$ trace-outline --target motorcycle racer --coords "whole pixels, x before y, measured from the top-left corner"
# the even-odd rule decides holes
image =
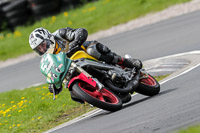
[[[127,59],[122,57],[111,51],[108,47],[97,41],[86,41],[88,34],[87,30],[83,28],[71,29],[73,28],[67,27],[66,28],[62,28],[55,31],[56,32],[50,33],[47,29],[41,28],[37,28],[31,32],[30,36],[29,37],[29,42],[30,46],[39,56],[43,56],[44,54],[49,53],[57,54],[60,52],[66,52],[70,50],[71,52],[66,55],[69,57],[74,53],[79,50],[83,50],[90,55],[95,58],[101,61],[112,64],[117,64],[121,66],[131,68],[135,67],[137,69],[141,69],[142,67],[142,62],[138,59]],[[55,92],[55,94],[59,94],[62,90],[62,86],[58,88],[55,88],[55,86],[51,85],[49,86],[49,90],[52,94],[53,92],[53,88]]]

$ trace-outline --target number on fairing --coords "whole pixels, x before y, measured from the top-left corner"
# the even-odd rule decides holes
[[[41,66],[42,71],[44,71],[46,73],[50,70],[53,65],[53,61],[52,61],[50,56],[49,55],[44,58],[43,59]]]

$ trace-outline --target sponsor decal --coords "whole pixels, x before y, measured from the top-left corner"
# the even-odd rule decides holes
[[[33,34],[31,34],[30,39],[34,38]]]
[[[64,65],[62,64],[61,64],[57,67],[60,68]]]
[[[57,60],[60,61],[61,61],[61,60],[60,56],[56,56]]]
[[[51,83],[51,82],[50,78],[47,78],[47,82],[50,83]]]
[[[47,78],[51,78],[51,73],[48,73]]]
[[[54,79],[51,77],[52,82],[54,82]]]
[[[51,55],[49,55],[45,57],[42,63],[41,68],[45,73],[48,73],[50,70],[54,65],[52,60],[50,56]]]

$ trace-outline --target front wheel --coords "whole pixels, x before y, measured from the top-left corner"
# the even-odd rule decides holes
[[[139,80],[139,84],[136,90],[135,91],[135,92],[148,96],[153,96],[159,93],[160,91],[160,85],[154,77],[149,74],[146,74],[144,77]]]
[[[83,100],[99,108],[110,111],[116,111],[121,109],[122,107],[122,103],[119,97],[114,94],[114,93],[109,90],[105,88],[104,88],[99,92],[97,87],[94,87],[87,83],[82,81],[78,81],[73,84],[72,89],[75,94]]]

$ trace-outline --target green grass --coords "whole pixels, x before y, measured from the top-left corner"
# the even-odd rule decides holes
[[[80,8],[64,12],[52,17],[46,18],[30,26],[22,27],[18,27],[14,33],[4,32],[0,34],[0,60],[5,60],[9,58],[13,58],[24,54],[33,52],[28,43],[28,39],[29,35],[35,28],[39,27],[43,27],[50,30],[52,32],[60,28],[67,27],[77,28],[82,27],[86,28],[90,34],[96,32],[100,30],[107,29],[113,26],[113,25],[117,25],[121,23],[124,23],[128,21],[144,15],[151,12],[156,12],[168,7],[171,5],[186,2],[191,0],[100,0],[97,2],[90,3]]]
[[[171,74],[166,74],[168,75],[156,76],[155,75],[155,79],[158,81],[162,81],[160,80],[164,79],[170,75]]]
[[[0,93],[0,132],[3,133],[16,132],[14,133],[25,132],[42,132],[47,130],[57,125],[70,120],[78,116],[91,110],[92,108],[87,104],[79,104],[71,100],[69,92],[65,89],[58,95],[56,100],[54,101],[51,94],[49,92],[46,85],[41,85],[43,86],[34,87],[23,90],[15,90],[3,93]]]
[[[200,133],[200,123],[199,125],[188,127],[190,128],[180,130],[178,133]]]
[[[53,96],[48,90],[47,83],[41,86],[28,88],[23,90],[15,90],[7,92],[0,93],[0,133],[15,132],[17,133],[22,132],[42,132],[54,127],[60,124],[68,121],[72,119],[96,108],[92,108],[87,104],[80,104],[72,101],[68,90],[64,89],[57,97],[55,101],[53,100]],[[161,80],[167,76],[160,76],[155,79]]]

